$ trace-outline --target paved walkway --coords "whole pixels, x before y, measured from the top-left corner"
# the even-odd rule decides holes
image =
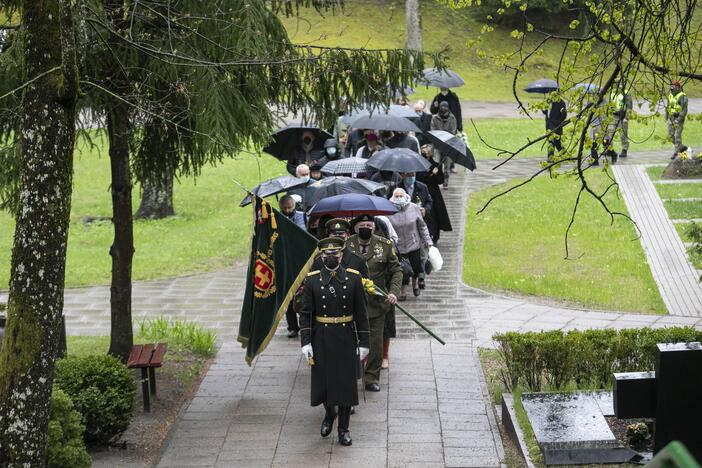
[[[653,185],[645,171],[645,166],[613,166],[614,173],[632,219],[636,222],[641,234],[640,240],[653,275],[668,311],[672,315],[702,317],[702,286],[699,281],[699,275],[688,259],[686,249]]]

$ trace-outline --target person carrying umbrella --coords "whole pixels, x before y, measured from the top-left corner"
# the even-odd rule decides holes
[[[353,220],[355,234],[350,237],[347,242],[347,248],[365,260],[368,266],[369,278],[377,285],[389,293],[387,298],[379,296],[371,296],[367,298],[367,311],[370,329],[370,350],[366,364],[364,381],[366,390],[374,392],[380,391],[380,372],[383,356],[383,334],[386,315],[397,301],[397,297],[400,293],[402,278],[402,270],[392,242],[385,238],[373,234],[375,227],[374,217],[369,215],[361,215]]]
[[[355,156],[360,158],[369,159],[372,155],[381,150],[384,149],[382,142],[379,140],[378,135],[370,131],[365,137],[365,144],[358,149]]]
[[[439,107],[439,112],[432,117],[431,124],[431,131],[440,130],[445,131],[453,135],[455,135],[457,131],[457,119],[450,110],[450,106],[446,101],[442,101]],[[443,187],[447,188],[448,186],[450,170],[451,170],[452,160],[439,152],[439,160],[444,169],[444,180]]]
[[[320,158],[321,156],[320,152],[315,147],[315,133],[310,130],[306,130],[301,133],[299,146],[292,151],[289,156],[287,165],[288,171],[292,174],[294,173],[297,166],[303,163],[309,165],[315,160]]]
[[[431,145],[424,145],[421,149],[421,154],[431,164],[430,168],[427,172],[419,173],[417,177],[419,181],[423,182],[427,187],[432,200],[432,209],[425,218],[432,240],[436,246],[438,242],[441,231],[452,231],[452,226],[441,191],[439,187],[444,181],[444,176],[442,166],[434,158],[434,147]]]
[[[555,99],[552,99],[548,110],[543,110],[545,117],[546,130],[548,135],[548,146],[547,161],[552,161],[554,154],[554,150],[559,152],[562,151],[562,144],[563,124],[566,119],[567,115],[566,103],[559,97]]]
[[[413,136],[408,132],[393,132],[393,134],[385,143],[386,148],[406,148],[411,150],[419,154],[419,143],[417,138]]]
[[[353,445],[349,430],[351,407],[358,404],[357,377],[359,359],[364,360],[369,352],[369,324],[366,309],[366,299],[359,272],[343,265],[341,261],[344,242],[341,238],[325,238],[318,243],[321,256],[322,268],[310,271],[305,281],[302,306],[300,314],[301,353],[311,366],[311,406],[324,405],[325,415],[320,428],[320,435],[325,438],[331,433],[334,422],[338,414],[338,441],[343,446]]]
[[[441,110],[441,103],[445,102],[448,104],[450,112],[455,118],[457,131],[461,132],[463,131],[462,120],[462,111],[460,101],[457,95],[447,87],[440,87],[440,91],[433,99],[430,109],[431,114],[439,114]],[[456,133],[455,129],[452,133]]]

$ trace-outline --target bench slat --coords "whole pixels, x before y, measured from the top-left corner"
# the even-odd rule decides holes
[[[136,367],[140,356],[142,351],[143,346],[141,345],[137,345],[133,346],[129,356],[127,366],[130,368]]]
[[[167,343],[158,343],[152,356],[150,363],[150,367],[162,367],[163,359],[167,350]]]
[[[136,364],[137,367],[148,367],[153,353],[154,348],[154,344],[144,344],[141,354]]]

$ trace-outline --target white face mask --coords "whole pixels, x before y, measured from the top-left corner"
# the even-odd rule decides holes
[[[409,202],[406,198],[402,197],[404,198],[393,198],[391,202],[399,208],[401,208],[407,205]]]
[[[440,94],[444,96],[446,96],[448,94],[448,90],[441,90]]]

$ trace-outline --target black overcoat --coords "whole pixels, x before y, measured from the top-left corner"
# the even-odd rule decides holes
[[[431,167],[429,171],[417,174],[417,179],[422,181],[427,187],[431,196],[433,208],[425,220],[433,240],[436,242],[440,236],[440,231],[451,231],[452,227],[451,222],[443,197],[440,186],[444,181],[444,176],[442,166],[430,158]],[[436,167],[437,173],[433,172]]]
[[[358,405],[357,378],[357,346],[369,348],[369,326],[361,277],[357,271],[340,266],[336,272],[330,272],[325,268],[309,272],[305,282],[303,303],[300,315],[300,327],[301,345],[313,344],[314,364],[311,369],[311,405],[316,406],[323,403],[330,405],[351,406]],[[315,320],[315,316],[330,317],[339,317],[353,315],[353,321],[348,323],[332,324],[321,323]]]

